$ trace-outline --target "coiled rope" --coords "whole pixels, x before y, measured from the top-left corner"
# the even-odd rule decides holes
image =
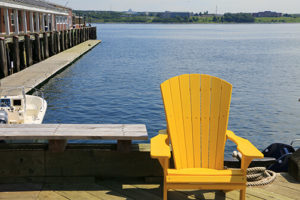
[[[248,168],[247,171],[247,186],[257,186],[266,185],[271,183],[275,180],[276,176],[276,173],[270,170],[268,170],[264,167],[254,167],[252,168]]]
[[[252,168],[248,168],[247,171],[247,186],[257,186],[266,185],[271,183],[275,180],[276,176],[276,173],[270,170],[268,170],[264,167],[254,167]],[[242,159],[242,155],[241,153],[237,151],[233,151],[232,156],[240,160]]]

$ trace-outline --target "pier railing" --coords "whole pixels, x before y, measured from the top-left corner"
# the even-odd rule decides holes
[[[2,78],[17,72],[26,68],[47,58],[79,44],[88,40],[93,39],[97,39],[96,27],[84,27],[84,28],[50,32],[38,33],[23,34],[4,37],[0,37],[0,78]]]

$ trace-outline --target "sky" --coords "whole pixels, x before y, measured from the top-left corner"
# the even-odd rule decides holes
[[[85,10],[95,10],[118,11],[126,11],[130,9],[134,11],[155,11],[159,12],[164,11],[180,11],[185,12],[187,11],[197,13],[207,11],[210,13],[215,13],[222,14],[226,12],[256,12],[269,10],[284,13],[300,13],[300,0],[45,0],[58,4],[65,5],[74,9]]]

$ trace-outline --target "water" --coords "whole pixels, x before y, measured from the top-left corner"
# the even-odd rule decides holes
[[[52,79],[42,87],[49,105],[44,123],[141,123],[146,124],[150,138],[156,135],[158,130],[165,128],[165,120],[159,85],[165,80],[177,75],[188,73],[197,73],[208,74],[222,78],[233,84],[233,90],[229,123],[229,128],[239,135],[248,139],[260,149],[274,142],[288,143],[295,138],[300,138],[300,104],[298,100],[300,96],[300,24],[204,25],[152,25],[138,24],[134,25],[122,24],[98,24],[98,38],[102,40],[100,44],[74,64]],[[227,155],[234,149],[234,143],[228,142],[226,148]]]

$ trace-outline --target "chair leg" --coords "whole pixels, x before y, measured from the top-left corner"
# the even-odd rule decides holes
[[[240,200],[245,200],[246,198],[246,188],[245,188],[241,190],[240,191]]]
[[[168,192],[166,183],[164,180],[163,191],[163,200],[167,200],[167,192]]]

